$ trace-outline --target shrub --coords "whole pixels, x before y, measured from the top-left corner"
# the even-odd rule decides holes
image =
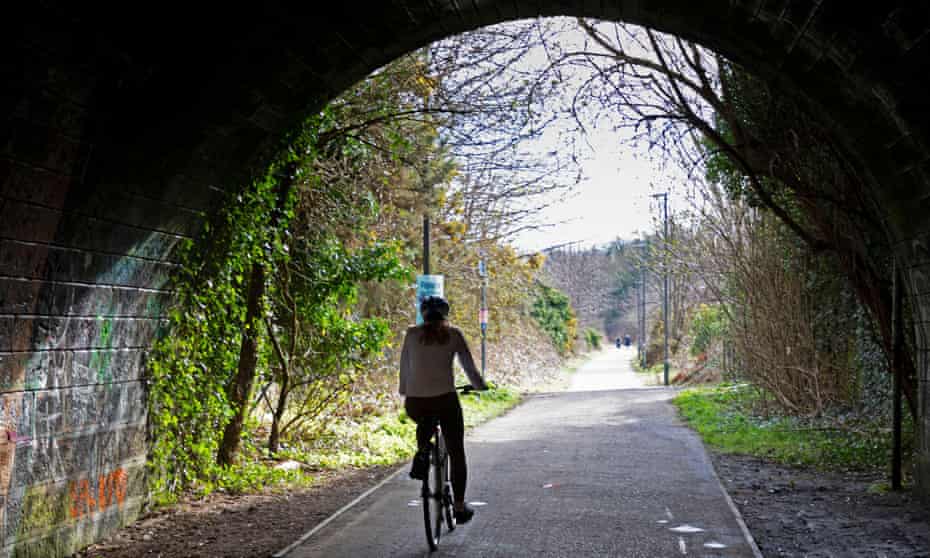
[[[696,356],[706,352],[712,342],[722,337],[726,329],[725,314],[722,310],[719,305],[712,305],[700,304],[696,310],[692,318],[690,328],[690,332],[693,339],[690,350],[692,355]]]
[[[530,314],[537,322],[542,330],[549,336],[557,350],[562,354],[570,353],[573,349],[577,326],[577,321],[569,299],[565,294],[558,290],[541,283],[537,283],[535,296]]]
[[[593,328],[586,328],[584,331],[584,338],[586,343],[589,350],[599,350],[601,347],[602,334],[599,331]]]

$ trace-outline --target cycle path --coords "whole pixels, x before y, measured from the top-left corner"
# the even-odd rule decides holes
[[[751,557],[755,556],[730,506],[698,437],[679,422],[671,405],[672,389],[642,387],[629,367],[631,349],[608,349],[577,371],[567,392],[533,395],[511,412],[471,431],[466,440],[470,476],[468,498],[478,511],[473,521],[443,536],[438,553],[428,553],[423,528],[422,511],[418,503],[419,483],[406,478],[406,470],[392,477],[364,499],[286,555],[291,558],[466,556],[497,557],[615,556],[620,557]]]

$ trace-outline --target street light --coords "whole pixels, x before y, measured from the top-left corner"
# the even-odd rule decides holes
[[[664,385],[669,386],[669,331],[668,308],[669,282],[669,275],[667,258],[669,229],[668,218],[668,193],[653,194],[652,198],[661,198],[663,202],[664,235],[663,240],[665,247],[665,254],[663,258],[663,272],[664,276],[663,295],[664,357]]]

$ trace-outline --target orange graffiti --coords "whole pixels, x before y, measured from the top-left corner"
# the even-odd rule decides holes
[[[72,518],[79,518],[96,511],[101,511],[114,504],[121,506],[126,498],[128,475],[121,467],[107,474],[100,475],[97,480],[96,499],[89,479],[81,479],[70,484],[70,513]]]

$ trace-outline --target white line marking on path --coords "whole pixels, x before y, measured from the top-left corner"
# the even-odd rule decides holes
[[[692,526],[685,524],[675,527],[670,529],[670,530],[677,533],[684,533],[689,534],[703,532],[704,529],[697,527]]]
[[[409,466],[405,464],[390,474],[380,482],[363,493],[330,516],[285,548],[272,555],[272,558],[282,558],[309,539],[313,535],[322,529],[338,517],[350,509],[371,494],[380,488]]]
[[[726,501],[738,524],[753,554],[754,558],[764,558],[755,540],[749,530],[741,514],[724,486],[712,464],[711,463],[710,469],[720,489],[724,496]]]

